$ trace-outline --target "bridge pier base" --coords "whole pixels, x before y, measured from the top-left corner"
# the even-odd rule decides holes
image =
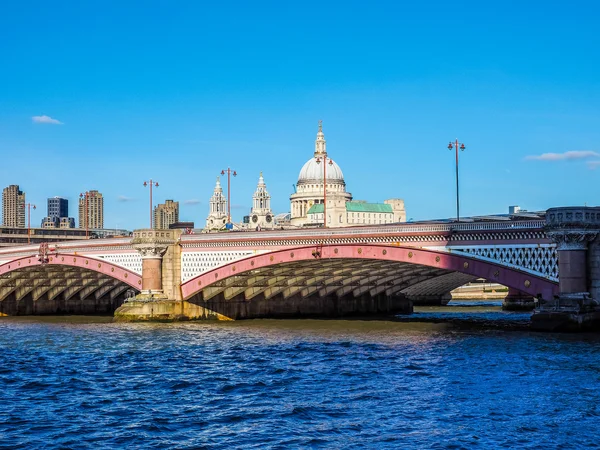
[[[508,294],[503,301],[502,306],[503,311],[530,311],[534,310],[535,306],[535,299],[529,295],[525,294],[517,289],[509,288]]]
[[[600,292],[598,288],[600,281],[600,244],[598,237],[600,230],[600,208],[576,207],[550,208],[546,214],[546,233],[556,244],[559,262],[559,294],[552,299],[541,299],[539,306],[534,312],[531,319],[532,329],[546,331],[575,331],[600,330]]]
[[[206,313],[194,305],[182,301],[179,283],[181,276],[181,254],[178,241],[181,231],[177,230],[160,230],[144,229],[135,230],[132,245],[142,256],[142,292],[132,299],[128,299],[114,312],[115,321],[165,321],[188,320],[201,316]]]
[[[207,308],[182,300],[172,300],[155,298],[148,301],[144,301],[137,298],[124,304],[116,311],[114,316],[116,321],[123,322],[140,322],[145,321],[162,322],[184,321],[191,320],[232,320],[232,319]]]

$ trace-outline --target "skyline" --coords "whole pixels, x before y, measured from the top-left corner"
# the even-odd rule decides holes
[[[408,217],[414,220],[448,218],[455,216],[454,154],[446,149],[448,142],[458,138],[468,149],[460,155],[461,216],[505,213],[510,204],[534,211],[562,205],[599,205],[600,149],[600,100],[599,64],[592,56],[600,43],[593,20],[599,10],[593,2],[578,2],[579,8],[564,9],[559,2],[503,3],[483,5],[476,3],[407,5],[379,2],[366,10],[357,2],[319,4],[308,2],[301,8],[266,2],[252,8],[236,1],[227,6],[182,3],[176,10],[155,2],[104,5],[102,9],[67,1],[59,8],[36,1],[33,7],[10,3],[0,21],[0,44],[8,69],[0,74],[0,184],[20,184],[29,202],[44,204],[47,197],[62,196],[75,203],[80,192],[97,188],[106,196],[105,227],[139,229],[147,223],[148,193],[141,183],[151,178],[159,181],[153,206],[170,198],[181,202],[181,219],[204,223],[217,174],[230,167],[239,173],[232,181],[232,217],[236,222],[249,212],[259,173],[263,171],[275,214],[287,211],[300,168],[312,155],[318,120],[322,120],[330,156],[340,165],[353,198],[377,203],[389,198],[404,198]]]

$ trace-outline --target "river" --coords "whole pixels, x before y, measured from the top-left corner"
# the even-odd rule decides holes
[[[449,308],[417,308],[415,316],[400,317],[398,321],[340,320],[258,320],[220,323],[116,324],[108,317],[9,317],[0,319],[0,449],[35,448],[243,448],[266,449],[315,448],[349,449],[448,448],[598,448],[600,415],[600,335],[535,333],[527,330],[527,313],[502,313],[495,304],[482,303],[475,307],[458,304]]]

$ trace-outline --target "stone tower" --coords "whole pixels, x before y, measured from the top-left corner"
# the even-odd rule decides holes
[[[274,217],[271,210],[270,203],[271,198],[266,188],[263,176],[261,171],[256,190],[253,196],[253,206],[250,215],[250,228],[272,229],[274,224]]]
[[[218,176],[217,178],[213,194],[210,200],[210,209],[209,214],[206,220],[206,225],[205,230],[209,231],[212,230],[219,230],[225,227],[227,220],[227,200],[223,193],[223,190]]]

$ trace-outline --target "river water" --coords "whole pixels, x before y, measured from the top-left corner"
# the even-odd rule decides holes
[[[400,317],[398,321],[324,320],[258,320],[224,323],[114,324],[109,317],[0,318],[0,448],[246,448],[265,449],[316,448],[350,449],[359,448],[520,448],[598,448],[600,440],[600,336],[534,333],[526,330],[527,314],[501,313],[496,305],[481,304],[477,307],[421,308],[412,317]]]

